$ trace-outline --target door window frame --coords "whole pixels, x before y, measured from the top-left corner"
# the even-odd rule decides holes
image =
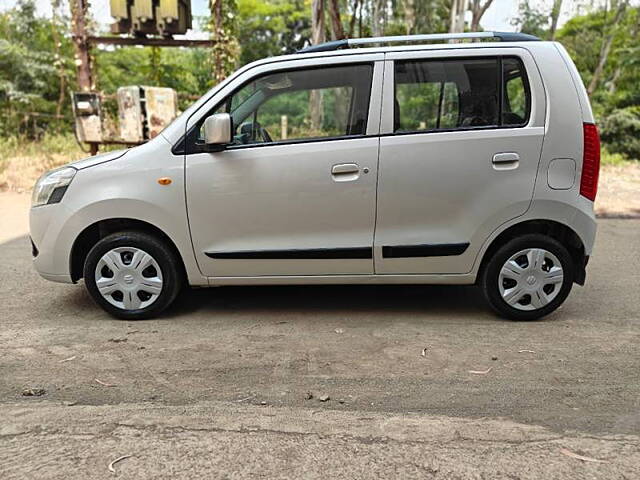
[[[384,79],[380,136],[430,135],[444,133],[462,133],[517,129],[532,127],[544,126],[546,109],[545,88],[532,55],[526,50],[520,47],[487,47],[466,49],[462,48],[433,50],[420,50],[386,53],[385,58],[385,75]],[[519,125],[499,125],[458,127],[450,129],[438,129],[398,132],[394,132],[395,62],[411,61],[445,61],[487,59],[500,59],[502,58],[514,58],[518,60],[524,70],[523,79],[529,94],[529,114],[526,122]],[[498,74],[502,80],[502,62],[499,61]],[[502,81],[499,82],[500,98],[502,99],[503,89]],[[500,106],[502,111],[502,100]]]
[[[196,143],[200,127],[205,120],[239,91],[247,85],[263,77],[274,74],[295,71],[347,66],[370,65],[372,69],[370,92],[367,107],[365,130],[363,134],[326,137],[294,139],[282,141],[241,145],[229,145],[223,150],[232,150],[252,148],[262,148],[286,145],[357,139],[365,138],[379,135],[383,82],[384,57],[381,53],[373,55],[359,55],[354,58],[342,57],[332,58],[330,63],[323,64],[316,59],[312,61],[283,62],[275,67],[250,69],[247,74],[241,76],[228,87],[222,95],[214,95],[203,107],[200,111],[205,113],[195,113],[187,122],[185,135],[173,146],[172,153],[182,155],[206,153],[204,149]]]
[[[439,128],[431,129],[412,130],[393,132],[394,135],[402,135],[424,133],[450,132],[476,130],[490,130],[518,128],[523,128],[528,124],[531,114],[531,90],[527,75],[527,71],[520,57],[513,55],[488,55],[484,56],[463,57],[441,58],[431,58],[399,60],[394,61],[394,78],[393,82],[394,94],[394,116],[395,114],[395,103],[397,83],[395,81],[395,67],[398,62],[415,63],[419,63],[438,62],[447,63],[483,60],[496,60],[497,88],[497,98],[498,96],[497,114],[498,124],[474,126],[461,126],[443,129]],[[506,97],[506,83],[504,75],[504,59],[516,60],[520,65],[524,72],[523,79],[523,83],[525,91],[527,117],[520,124],[503,125],[503,110]],[[441,116],[440,105],[438,105],[438,113],[437,124],[440,124]],[[458,90],[458,104],[460,107],[460,93]],[[447,82],[438,82],[443,86]]]

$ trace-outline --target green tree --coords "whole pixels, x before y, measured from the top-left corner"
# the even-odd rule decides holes
[[[310,2],[302,0],[238,0],[238,36],[241,46],[240,61],[241,65],[263,58],[271,56],[292,53],[308,44],[310,37]]]
[[[630,158],[640,159],[640,145],[637,140],[640,130],[640,69],[640,48],[637,43],[640,27],[640,8],[626,8],[625,14],[620,16],[617,22],[613,22],[617,11],[600,9],[585,15],[572,18],[558,31],[557,38],[567,49],[576,64],[585,85],[595,84],[591,94],[591,103],[601,129],[602,139],[607,149],[614,153],[621,153]],[[611,41],[606,61],[601,64],[603,48],[610,37]],[[600,64],[599,81],[593,82],[594,72],[598,71]]]
[[[594,73],[597,69],[603,44],[611,32],[613,36],[609,54],[601,72],[599,81],[591,96],[597,114],[607,114],[616,109],[640,103],[640,91],[638,66],[639,60],[638,36],[639,8],[629,8],[615,25],[611,24],[614,13],[598,10],[586,15],[572,18],[558,31],[557,39],[567,48],[579,71],[586,86],[592,83]]]
[[[537,36],[541,38],[546,38],[548,33],[549,16],[545,13],[531,6],[527,1],[520,2],[518,15],[512,22],[513,25],[517,27],[519,31],[525,33]]]
[[[58,22],[36,17],[34,0],[20,0],[16,7],[0,14],[0,112],[0,134],[4,136],[19,135],[35,137],[52,128],[58,130],[70,121],[70,110],[68,101],[60,105],[60,95],[61,77],[74,78],[73,70],[72,47],[68,37],[68,30]],[[61,45],[56,48],[55,38]],[[60,53],[56,57],[56,50]]]

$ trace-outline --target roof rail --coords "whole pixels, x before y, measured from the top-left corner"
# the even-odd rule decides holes
[[[407,42],[417,42],[440,41],[459,39],[473,39],[496,38],[504,42],[539,41],[538,37],[524,33],[504,32],[464,32],[459,33],[425,34],[363,38],[347,39],[333,41],[311,46],[298,50],[298,53],[306,53],[332,51],[353,46],[378,43]]]

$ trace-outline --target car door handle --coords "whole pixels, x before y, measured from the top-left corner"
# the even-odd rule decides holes
[[[519,164],[519,155],[514,152],[506,152],[504,153],[498,153],[494,155],[492,160],[493,168],[497,170],[508,170],[517,168]]]
[[[359,172],[359,166],[354,163],[347,163],[343,164],[339,164],[333,165],[331,171],[332,175],[350,174],[354,174]]]

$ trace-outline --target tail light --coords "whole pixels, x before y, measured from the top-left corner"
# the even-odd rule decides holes
[[[583,158],[580,188],[580,194],[591,201],[595,201],[597,190],[600,165],[600,141],[598,131],[595,124],[583,123],[583,136],[584,140],[583,151]]]

